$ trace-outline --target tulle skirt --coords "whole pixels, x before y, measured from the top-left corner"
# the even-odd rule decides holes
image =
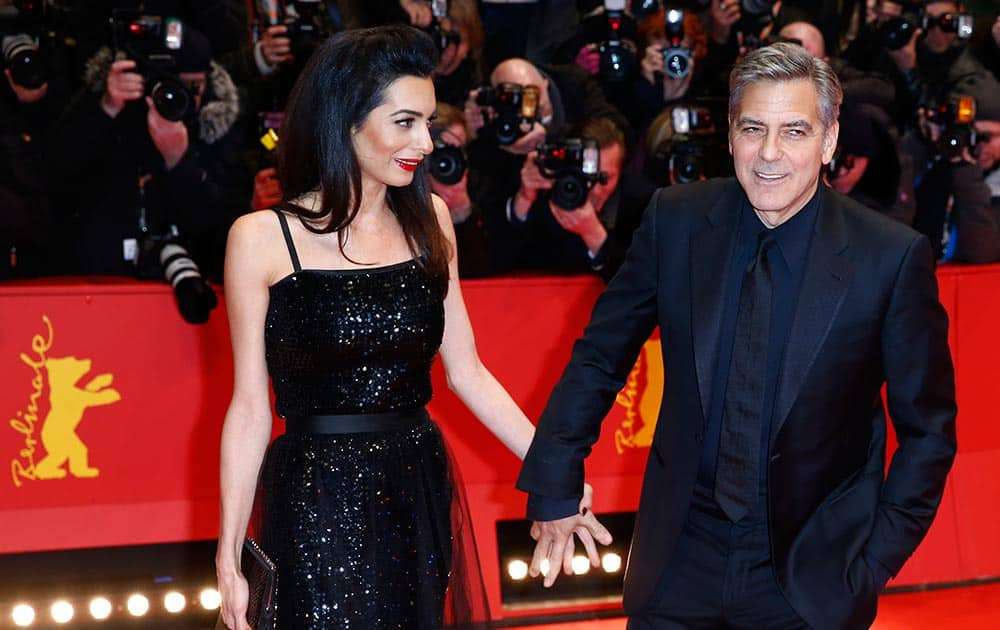
[[[336,628],[430,630],[442,628],[489,628],[488,609],[468,510],[439,428],[428,419],[409,429],[347,434],[283,434],[270,445],[263,466],[254,528],[262,546],[278,566],[277,626],[282,630],[328,630]]]

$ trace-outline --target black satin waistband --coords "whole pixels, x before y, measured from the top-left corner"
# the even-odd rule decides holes
[[[427,411],[423,408],[400,411],[380,413],[362,414],[294,416],[286,419],[286,432],[302,434],[338,434],[378,432],[409,429],[429,419]]]

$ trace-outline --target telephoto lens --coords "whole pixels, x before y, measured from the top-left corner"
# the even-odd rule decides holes
[[[160,259],[167,282],[173,287],[179,310],[185,321],[194,324],[204,323],[208,320],[210,311],[217,306],[217,299],[213,291],[202,276],[197,265],[192,259],[186,249],[175,242],[166,242],[160,251]]]
[[[2,37],[2,51],[6,67],[10,70],[12,80],[16,85],[30,89],[37,89],[47,82],[47,78],[43,56],[33,38],[24,33]]]
[[[444,185],[453,185],[462,180],[467,168],[467,161],[461,148],[447,143],[436,134],[434,140],[434,149],[430,158],[430,173],[433,178]]]

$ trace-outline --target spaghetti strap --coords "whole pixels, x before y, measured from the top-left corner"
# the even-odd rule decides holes
[[[279,221],[295,272],[301,271],[301,268],[297,254],[290,232],[286,217],[283,212],[275,208],[272,210],[277,214]]]

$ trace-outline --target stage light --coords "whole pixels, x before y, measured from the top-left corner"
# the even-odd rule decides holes
[[[19,627],[28,627],[35,621],[35,611],[30,605],[24,604],[19,604],[14,607],[12,613],[12,619],[15,625]]]
[[[543,576],[547,576],[550,568],[550,564],[548,558],[544,558],[540,564],[540,571]]]
[[[130,614],[136,617],[144,616],[149,610],[150,606],[148,598],[141,594],[132,594],[127,601],[126,606]]]
[[[111,615],[112,609],[112,605],[110,601],[103,597],[99,597],[92,599],[89,605],[89,610],[92,617],[97,620],[105,620]]]
[[[614,552],[604,553],[601,561],[602,567],[606,573],[616,573],[621,569],[622,563],[622,559],[620,555]]]
[[[221,604],[221,594],[214,588],[207,588],[202,590],[199,596],[200,604],[207,610],[215,610],[219,608]]]
[[[522,560],[514,560],[508,563],[508,573],[511,579],[516,580],[522,580],[527,576],[529,567],[527,563]]]
[[[175,591],[166,594],[164,598],[164,606],[167,611],[171,613],[179,613],[186,607],[186,599],[183,594]]]
[[[588,558],[589,557],[577,555],[572,560],[572,570],[575,575],[585,575],[590,569],[590,562]]]
[[[50,610],[51,617],[56,623],[63,624],[67,623],[72,620],[74,613],[73,606],[68,601],[60,600],[53,604]]]

